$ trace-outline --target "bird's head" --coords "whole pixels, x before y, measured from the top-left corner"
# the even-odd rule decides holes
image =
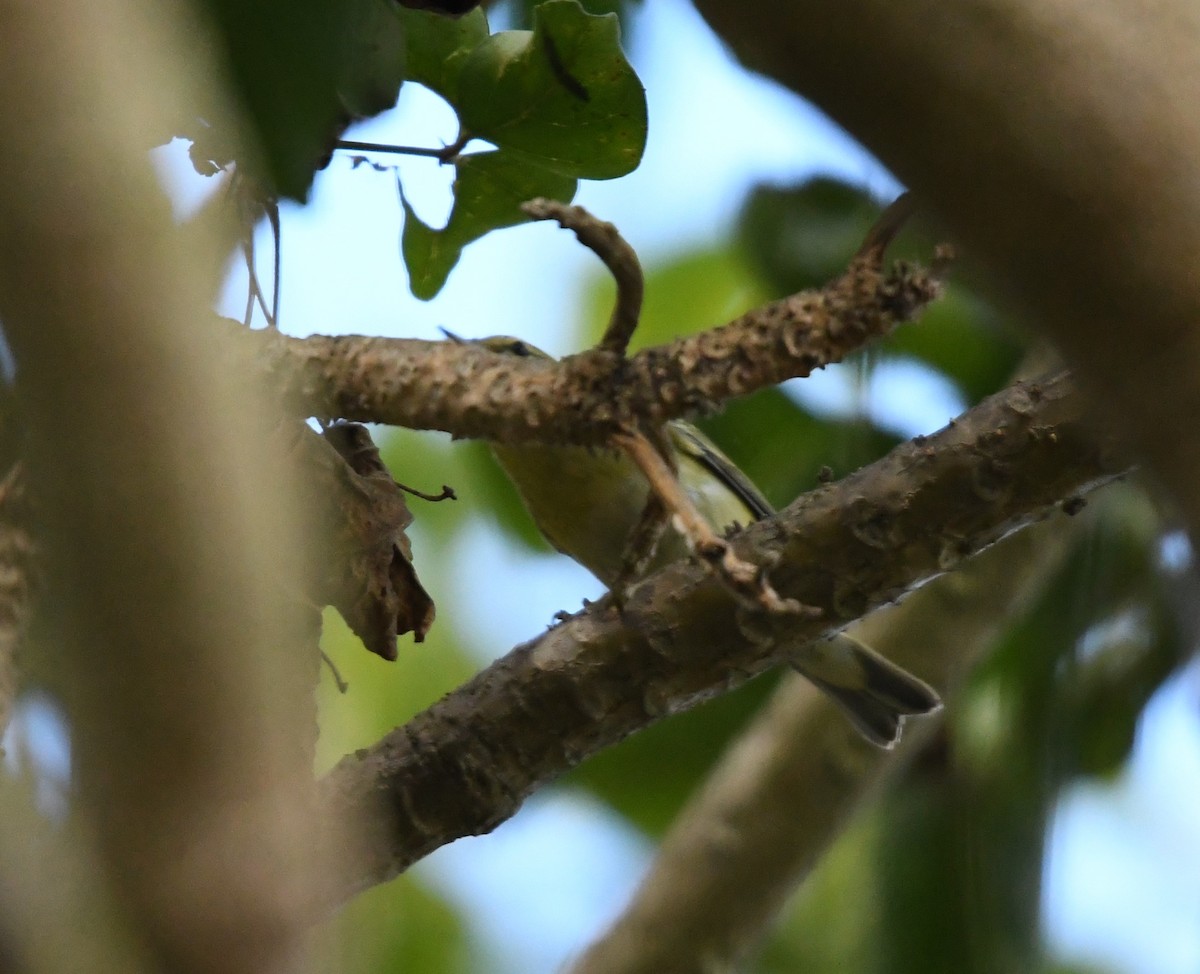
[[[443,328],[442,330],[449,340],[461,344],[474,344],[498,354],[524,358],[533,358],[547,360],[554,359],[551,355],[537,347],[521,339],[511,336],[496,335],[474,340],[463,338]]]

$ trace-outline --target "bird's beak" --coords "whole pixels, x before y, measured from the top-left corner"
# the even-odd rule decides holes
[[[449,341],[459,344],[464,344],[469,343],[465,339],[444,327],[439,326],[439,330],[444,334]]]

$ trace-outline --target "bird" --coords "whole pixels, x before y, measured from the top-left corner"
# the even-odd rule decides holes
[[[690,554],[686,539],[668,523],[650,557],[638,566],[638,575],[630,579],[628,545],[650,498],[650,485],[625,452],[605,447],[489,441],[491,452],[514,486],[536,526],[554,548],[575,560],[609,588],[646,576]],[[827,694],[868,741],[889,749],[898,742],[904,718],[934,712],[942,706],[935,689],[844,632],[797,647],[788,657],[790,665]],[[684,420],[666,423],[661,441],[670,450],[679,481],[692,503],[720,535],[774,515],[774,509],[756,485],[703,432]],[[474,344],[501,355],[552,362],[553,357],[530,343],[512,336],[494,336],[468,341],[446,331],[452,341]]]

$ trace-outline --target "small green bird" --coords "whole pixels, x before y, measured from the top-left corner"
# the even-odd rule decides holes
[[[629,540],[645,509],[650,488],[642,473],[624,453],[613,450],[531,443],[513,444],[493,442],[490,449],[514,485],[540,531],[557,550],[573,558],[609,587],[617,583],[624,568]],[[851,637],[841,633],[831,639],[806,644],[791,655],[791,665],[835,700],[864,737],[878,745],[891,748],[899,738],[903,716],[930,713],[942,705],[934,689]],[[689,498],[718,533],[771,516],[774,510],[752,481],[699,430],[684,421],[675,421],[665,426],[680,481]],[[643,573],[648,574],[690,554],[684,537],[668,525]],[[548,354],[520,339],[495,335],[475,342],[495,353],[552,361]],[[464,341],[447,332],[452,341]]]

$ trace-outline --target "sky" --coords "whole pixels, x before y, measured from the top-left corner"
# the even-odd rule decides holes
[[[618,225],[648,265],[685,247],[724,240],[748,186],[765,179],[791,182],[812,174],[837,173],[887,198],[899,191],[893,178],[829,120],[789,93],[740,69],[683,0],[655,0],[641,8],[629,54],[647,88],[651,128],[644,162],[633,175],[608,183],[583,183],[576,201]],[[411,298],[397,253],[402,217],[393,174],[352,167],[348,157],[338,157],[317,179],[309,205],[284,207],[281,322],[289,333],[361,333],[436,339],[443,324],[466,337],[516,333],[557,354],[566,353],[580,282],[595,259],[549,223],[501,231],[468,248],[443,293],[430,304]],[[1049,942],[1066,957],[1102,963],[1129,974],[1193,974],[1200,969],[1200,735],[1196,724],[1197,674],[1193,668],[1159,692],[1143,720],[1133,761],[1118,782],[1080,785],[1062,799],[1048,842],[1044,915]],[[617,914],[652,852],[646,841],[605,808],[578,793],[540,795],[492,835],[459,841],[420,865],[420,874],[466,908],[480,943],[512,972],[551,972]],[[554,611],[600,593],[586,572],[555,558],[512,553],[480,521],[463,532],[458,541],[472,552],[460,584],[485,594],[500,562],[530,598],[475,597],[463,625],[484,644],[513,644],[540,630]],[[922,370],[900,364],[880,370],[867,393],[867,409],[905,436],[935,431],[964,407],[953,390]],[[453,140],[454,116],[436,97],[411,84],[404,89],[398,108],[346,134],[356,140],[432,145]],[[67,773],[60,731],[45,700],[27,701],[14,731],[27,745],[9,753],[32,753],[53,780]],[[448,209],[450,172],[426,159],[399,160],[406,192],[425,221],[440,226]],[[181,216],[194,209],[215,184],[192,173],[184,146],[156,150],[156,160]],[[793,391],[812,407],[832,414],[862,407],[849,376],[831,368]],[[246,277],[233,267],[221,309],[241,318]],[[271,242],[261,231],[258,252],[269,256]],[[262,280],[269,281],[270,259],[261,262]]]

